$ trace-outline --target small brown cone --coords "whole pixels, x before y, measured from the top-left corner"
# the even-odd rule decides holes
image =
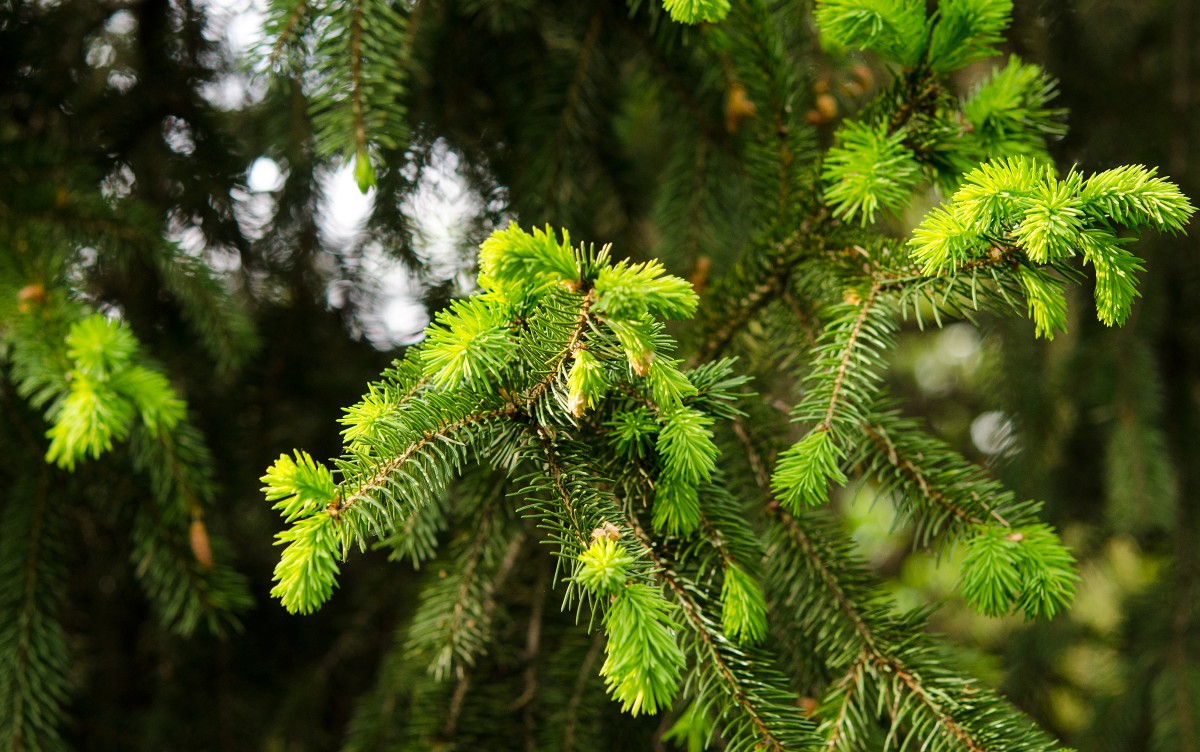
[[[194,557],[201,567],[210,571],[215,567],[209,537],[203,520],[197,517],[192,520],[189,529],[189,536],[190,544]]]

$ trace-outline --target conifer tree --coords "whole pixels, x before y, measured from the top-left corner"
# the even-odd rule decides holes
[[[584,109],[606,16],[597,8],[568,91],[563,138],[511,185],[514,222],[482,242],[475,294],[452,304],[343,418],[344,454],[328,465],[301,451],[281,456],[263,477],[266,494],[287,521],[273,593],[290,612],[309,613],[330,599],[353,549],[379,544],[418,564],[437,556],[436,531],[447,527],[470,540],[439,564],[358,718],[350,748],[498,745],[524,735],[527,745],[607,748],[617,739],[672,739],[696,749],[719,743],[725,749],[1057,749],[1059,745],[993,692],[972,679],[923,630],[928,610],[901,612],[880,588],[827,508],[830,492],[854,476],[872,479],[895,496],[920,545],[936,551],[962,546],[961,595],[982,615],[1048,619],[1070,606],[1077,579],[1073,556],[1039,515],[1040,503],[1019,499],[911,420],[881,386],[898,327],[907,319],[931,326],[984,311],[1029,317],[1035,338],[1052,338],[1068,326],[1066,291],[1094,269],[1096,317],[1109,327],[1125,323],[1137,296],[1141,260],[1127,248],[1134,232],[1181,232],[1195,210],[1173,184],[1138,164],[1087,175],[1050,164],[1045,139],[1061,132],[1052,80],[1036,67],[1012,57],[971,92],[955,94],[948,73],[993,56],[1012,9],[1008,2],[889,3],[839,0],[817,3],[813,17],[827,51],[873,53],[889,78],[855,116],[839,122],[825,151],[800,113],[792,46],[803,34],[790,11],[758,3],[663,3],[673,21],[703,26],[684,31],[645,8],[663,56],[683,46],[691,63],[710,55],[723,64],[729,152],[741,156],[742,174],[719,176],[745,187],[738,227],[714,221],[714,236],[736,240],[740,256],[702,297],[655,261],[616,260],[637,251],[573,242],[567,230],[523,229],[519,220],[550,220],[586,174],[567,176],[575,105]],[[755,367],[747,338],[766,340],[785,354],[788,375],[759,371],[768,388],[794,394],[785,416],[757,401],[749,385]],[[594,640],[568,693],[551,681],[561,655],[542,652],[574,630],[604,635],[602,663]],[[342,132],[317,135],[356,159],[361,187],[376,180],[364,140],[365,116],[352,101]],[[685,90],[662,122],[683,154],[703,154],[711,134],[680,125],[701,95]],[[599,683],[631,722],[582,729],[581,697]],[[306,4],[280,6],[280,43],[304,47],[321,26]],[[393,59],[350,44],[350,93],[367,92]],[[930,189],[946,196],[904,240],[883,223]],[[717,209],[663,224],[663,248],[678,248]],[[523,653],[504,643],[494,623],[498,609],[528,625]],[[709,175],[685,188],[663,184],[664,206],[673,190],[704,207]],[[413,18],[374,27],[407,51]],[[520,719],[496,717],[497,692],[515,698]],[[370,7],[325,8],[358,20],[366,40]],[[666,320],[694,320],[681,349]],[[312,88],[314,114],[337,106],[325,90]],[[549,586],[561,595],[565,620],[546,607]],[[515,596],[505,583],[524,571],[527,589]],[[631,720],[662,713],[658,729]],[[426,717],[440,705],[443,723]]]
[[[1195,209],[1173,183],[1138,163],[1090,172],[1050,159],[1065,118],[1051,73],[1000,51],[1013,9],[1009,0],[829,0],[788,5],[751,0],[598,1],[554,6],[484,0],[271,0],[261,62],[273,75],[260,103],[229,113],[200,93],[220,71],[200,3],[150,0],[129,4],[7,2],[0,13],[0,392],[3,505],[0,509],[0,749],[153,748],[220,717],[222,747],[404,749],[1053,750],[1063,743],[972,672],[969,660],[928,629],[934,606],[902,607],[844,526],[835,502],[861,483],[892,502],[915,547],[956,568],[959,596],[984,619],[1015,615],[1048,632],[1060,627],[1080,581],[1075,555],[1052,524],[1065,518],[999,481],[920,421],[918,408],[888,387],[899,335],[987,317],[1008,320],[1020,342],[1046,342],[1093,319],[1109,338],[1140,311],[1143,237],[1184,233]],[[364,282],[364,256],[384,250],[429,284],[433,323],[343,411],[339,453],[303,390],[280,384],[305,373],[357,381],[373,361],[339,344],[322,311],[331,280]],[[143,716],[98,723],[96,625],[71,604],[95,561],[139,584],[158,627],[138,633],[161,653],[160,675],[221,654],[220,703],[175,681]],[[426,173],[450,154],[478,205],[462,235],[473,271],[458,281],[424,265],[412,209]],[[321,174],[345,162],[375,205],[362,243],[333,249],[315,224]],[[238,214],[246,159],[265,152],[288,171],[264,232]],[[229,543],[240,542],[253,579],[269,506],[283,517],[272,586],[247,586]],[[1159,698],[1190,673],[1137,665],[1130,696]],[[265,645],[303,666],[245,678]],[[245,490],[267,442],[277,457],[260,478],[268,503]],[[300,418],[227,417],[261,410],[270,391]],[[1109,468],[1111,492],[1144,472],[1134,456]],[[329,679],[343,662],[370,689],[360,695]],[[1156,440],[1152,404],[1124,429]],[[1186,710],[1152,732],[1164,750]],[[202,252],[180,239],[185,226],[206,239]],[[280,603],[251,612],[251,589]],[[137,726],[113,742],[91,731]],[[964,89],[967,65],[990,71]]]

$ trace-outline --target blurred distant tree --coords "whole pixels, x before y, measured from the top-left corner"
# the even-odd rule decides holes
[[[227,637],[244,629],[252,600],[255,544],[271,528],[258,507],[254,469],[266,461],[271,430],[292,434],[329,418],[386,359],[346,335],[351,316],[327,311],[326,286],[346,274],[317,234],[317,165],[307,157],[305,121],[286,118],[286,97],[257,111],[224,109],[210,100],[212,89],[234,73],[201,5],[169,2],[6,2],[0,5],[0,417],[0,572],[0,748],[56,749],[66,740],[91,748],[161,748],[190,728],[197,747],[248,746],[263,730],[238,731],[242,692],[288,686],[286,675],[238,688]],[[246,171],[264,138],[290,157],[288,182],[277,195],[271,233],[248,226]],[[249,629],[239,643],[250,656],[268,638],[261,627]],[[298,356],[336,365],[299,373]],[[259,334],[284,329],[304,333],[301,339]]]

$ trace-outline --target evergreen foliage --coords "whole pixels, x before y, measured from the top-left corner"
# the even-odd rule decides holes
[[[231,674],[222,674],[215,711],[171,682],[136,731],[140,747],[177,742],[172,703],[192,709],[191,724],[224,728],[219,745],[282,748],[406,749],[973,750],[1028,752],[1064,748],[1035,704],[1032,717],[974,672],[980,663],[932,633],[939,609],[896,596],[846,527],[842,506],[861,487],[896,507],[893,525],[958,582],[948,599],[990,620],[1021,612],[1034,636],[1059,630],[1090,573],[1050,490],[1011,489],[915,417],[893,374],[900,343],[961,319],[1029,316],[1020,337],[1068,340],[1092,322],[1071,314],[1075,287],[1093,286],[1099,324],[1132,325],[1155,267],[1142,237],[1185,233],[1195,209],[1176,184],[1137,164],[1091,173],[1053,166],[1051,143],[1065,132],[1054,79],[1013,55],[963,91],[964,67],[997,57],[1014,10],[1009,0],[821,0],[809,6],[717,0],[540,5],[486,0],[273,0],[267,21],[270,87],[242,112],[222,112],[188,98],[214,70],[201,13],[191,2],[143,4],[131,36],[109,20],[129,9],[101,7],[67,33],[74,68],[104,81],[27,113],[51,76],[14,63],[28,24],[69,20],[51,4],[15,4],[0,16],[0,85],[0,170],[14,178],[0,183],[0,402],[5,504],[0,510],[0,750],[87,748],[89,724],[71,718],[99,703],[73,598],[109,581],[136,580],[166,637],[152,637],[161,676],[201,661],[242,668],[257,649],[316,656],[269,686],[271,712],[229,710]],[[1119,377],[1125,406],[1106,442],[1106,514],[1160,533],[1182,501],[1157,422],[1156,376],[1140,370]],[[340,358],[344,323],[324,312],[386,251],[431,287],[432,324],[381,374],[371,357]],[[453,160],[477,204],[459,243],[478,246],[477,273],[437,280],[411,220],[431,164]],[[1128,638],[1172,647],[1130,668],[1131,697],[1158,708],[1196,679],[1187,662],[1190,580],[1155,589],[1177,620],[1130,626]],[[94,97],[100,110],[118,100],[126,59],[138,59],[134,86],[186,82],[187,96],[148,103],[143,126],[174,155],[157,161],[109,122],[77,168],[62,168],[85,140],[62,120]],[[351,161],[357,186],[376,201],[364,241],[336,250],[315,224],[321,174]],[[237,642],[251,591],[233,564],[232,541],[264,550],[266,506],[283,518],[270,594],[288,612],[263,616],[270,636]],[[265,233],[232,208],[248,154],[267,152],[286,169]],[[307,390],[287,382],[319,373],[325,387],[348,380],[363,396],[343,410],[340,453],[332,458]],[[1188,732],[1190,707],[1141,735],[1163,750]],[[285,445],[307,445],[281,454],[258,480],[269,504],[255,506],[241,476]],[[1112,713],[1113,739],[1139,738]],[[222,140],[234,120],[252,145]],[[89,578],[90,545],[108,569]],[[200,231],[205,248],[184,242],[182,228]],[[179,32],[158,50],[154,30]],[[260,553],[238,562],[254,574]]]
[[[823,2],[815,18],[828,48],[867,50],[903,67],[893,86],[855,119],[844,122],[820,167],[823,195],[793,201],[795,152],[786,146],[749,163],[754,179],[779,189],[780,202],[766,209],[768,242],[748,245],[746,259],[710,299],[717,307],[739,293],[747,310],[713,331],[687,370],[659,320],[691,318],[699,303],[690,286],[655,262],[612,261],[611,251],[573,245],[567,234],[509,226],[492,234],[481,246],[477,295],[451,305],[361,403],[348,409],[345,452],[333,472],[303,459],[320,484],[294,481],[286,454],[263,480],[291,524],[273,592],[289,611],[311,612],[331,596],[339,559],[370,538],[390,539],[431,507],[456,476],[486,468],[521,480],[510,501],[551,546],[566,608],[603,625],[607,657],[599,671],[613,700],[630,715],[668,711],[681,701],[670,737],[700,748],[719,735],[726,749],[1055,749],[1057,745],[1000,699],[963,676],[922,634],[925,612],[900,613],[883,595],[836,524],[818,508],[854,473],[874,476],[898,494],[925,547],[963,541],[961,594],[972,607],[992,618],[1019,609],[1030,619],[1050,618],[1070,606],[1077,580],[1073,557],[1031,502],[1021,503],[966,461],[887,408],[880,389],[903,313],[930,305],[936,322],[984,307],[1010,312],[1019,293],[1041,337],[1066,328],[1066,283],[1080,278],[1068,264],[1077,255],[1097,268],[1097,315],[1106,324],[1124,323],[1138,294],[1134,274],[1143,268],[1117,230],[1182,231],[1194,209],[1175,186],[1134,165],[1085,178],[1073,169],[1060,179],[1045,157],[1044,137],[1060,132],[1049,104],[1054,86],[1038,68],[1013,60],[964,99],[953,98],[942,76],[993,53],[1012,11],[1009,2],[943,2],[929,18],[922,3]],[[742,412],[710,402],[751,399],[731,377],[735,363],[712,360],[770,301],[764,288],[794,295],[811,342],[792,419],[806,431],[769,466],[752,442],[744,445],[760,491],[778,500],[747,517],[716,469],[733,459],[716,444],[714,429],[736,430]],[[878,212],[903,210],[922,183],[957,188],[915,228],[906,255],[886,236],[865,234]],[[467,643],[450,642],[430,663],[435,676],[465,675],[484,649],[487,629],[478,625]],[[487,594],[453,578],[458,613],[484,613]],[[422,638],[459,619],[421,607],[409,629]],[[749,59],[770,97],[776,40]],[[702,8],[666,4],[677,21],[718,20]],[[810,717],[796,710],[797,691],[822,696]],[[745,33],[731,14],[730,40]],[[968,138],[954,121],[975,125]],[[786,635],[799,624],[805,641]],[[321,489],[308,499],[294,489]]]
[[[1066,326],[1066,303],[1063,285],[1037,265],[1048,266],[1079,254],[1096,268],[1097,282],[1095,294],[1099,319],[1109,326],[1124,323],[1138,294],[1134,275],[1141,270],[1141,260],[1120,246],[1128,242],[1114,234],[1121,225],[1131,229],[1149,226],[1168,232],[1180,232],[1194,210],[1174,185],[1154,176],[1154,171],[1138,166],[1123,167],[1084,178],[1073,171],[1060,181],[1049,166],[1039,167],[1021,157],[987,163],[967,175],[945,209],[936,209],[914,232],[910,245],[925,274],[940,274],[1017,250],[1028,262],[1019,269],[1018,277],[1039,336],[1051,337]]]
[[[227,276],[188,250],[176,230],[198,225],[233,248],[241,239],[229,201],[230,155],[212,108],[181,93],[212,79],[212,48],[203,38],[204,18],[192,8],[161,6],[125,9],[97,4],[46,5],[7,2],[0,17],[0,311],[0,574],[0,750],[59,750],[83,746],[75,716],[101,693],[93,678],[109,672],[95,664],[110,643],[103,614],[121,614],[120,640],[168,655],[187,638],[236,634],[251,601],[247,578],[233,568],[233,554],[219,510],[215,463],[179,373],[182,350],[191,372],[226,381],[243,369],[259,342],[240,293]],[[149,33],[140,44],[108,21],[121,13],[148,29],[171,28],[187,44],[159,46]],[[142,86],[112,83],[137,68]],[[103,64],[88,63],[99,51]]]
[[[669,708],[683,678],[685,659],[674,636],[681,630],[695,640],[696,702],[711,710],[719,687],[745,703],[716,713],[729,746],[809,744],[813,732],[798,715],[789,726],[775,714],[782,695],[743,696],[742,682],[764,682],[758,661],[715,646],[761,641],[769,623],[762,589],[737,561],[755,562],[754,546],[727,548],[733,541],[753,539],[744,519],[705,504],[720,454],[710,429],[717,416],[702,410],[705,393],[672,359],[657,355],[674,347],[652,315],[684,315],[695,306],[694,294],[653,264],[633,268],[609,260],[609,250],[575,249],[549,232],[526,233],[513,225],[485,242],[478,295],[454,306],[431,326],[427,337],[349,413],[369,416],[372,425],[349,419],[347,454],[338,463],[339,482],[306,455],[283,456],[263,478],[266,493],[293,526],[279,536],[287,548],[277,569],[275,594],[290,611],[308,613],[331,597],[339,558],[368,537],[387,537],[409,522],[399,511],[436,504],[435,494],[473,461],[510,473],[523,473],[529,486],[515,496],[548,493],[549,499],[518,508],[549,532],[567,582],[566,604],[586,602],[603,615],[608,657],[600,670],[614,699],[631,715]],[[779,458],[771,486],[784,506],[775,513],[806,555],[820,556],[793,515],[828,501],[828,481],[845,482],[846,448],[863,441],[878,468],[899,471],[899,486],[916,498],[908,510],[932,542],[954,514],[966,544],[962,590],[967,602],[991,617],[1019,608],[1030,618],[1049,618],[1069,605],[1074,592],[1073,558],[1050,527],[1041,523],[1014,525],[1000,515],[1006,511],[1036,521],[1032,505],[1016,505],[961,460],[947,453],[944,467],[924,470],[923,461],[947,452],[921,438],[918,428],[879,412],[875,402],[883,355],[893,347],[897,313],[877,280],[863,298],[851,290],[825,313],[826,332],[814,345],[806,390],[793,416],[816,427]],[[897,668],[903,685],[879,686],[891,660],[930,662],[925,652],[896,659],[889,648],[878,664],[857,661],[848,682],[875,682],[861,697],[892,697],[887,724],[898,745],[973,743],[975,717],[954,720],[904,668]],[[694,538],[719,553],[721,628],[702,615],[705,604],[689,580],[688,553],[676,564],[654,548],[638,508],[649,501],[654,531],[683,544]],[[872,717],[855,692],[838,683],[831,701],[840,704],[828,733],[835,746],[855,745]],[[604,462],[575,436],[613,429],[615,456]],[[809,588],[843,589],[834,571],[857,565],[816,563],[821,576],[800,579]],[[464,656],[453,649],[432,663],[437,676],[482,649],[476,642]],[[845,656],[848,647],[834,634],[816,635],[820,652]],[[1006,749],[1045,749],[1046,739],[1021,733]],[[1021,726],[1000,705],[988,706],[996,724]],[[876,600],[870,593],[834,598],[852,608]],[[640,472],[611,486],[604,469],[628,476],[630,461]],[[814,592],[800,597],[789,582],[787,602],[823,597]],[[714,514],[734,530],[727,538],[714,528]],[[1180,215],[1191,209],[1176,192],[1172,205]],[[901,619],[889,629],[912,630],[920,623]],[[767,568],[780,567],[784,553],[764,558]],[[835,558],[852,557],[834,538]],[[383,394],[387,420],[373,408]],[[431,621],[422,608],[413,629]],[[670,614],[677,608],[691,617],[682,623]],[[891,623],[886,606],[876,617]],[[1005,175],[1024,168],[1014,161]]]
[[[354,178],[363,194],[377,182],[369,147],[395,150],[404,143],[407,131],[404,106],[406,57],[410,44],[406,29],[406,17],[392,0],[357,0],[322,2],[303,0],[274,0],[270,13],[271,56],[275,62],[304,73],[317,154],[353,157],[355,162]]]

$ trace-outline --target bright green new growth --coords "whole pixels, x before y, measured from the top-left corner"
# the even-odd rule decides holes
[[[982,82],[962,104],[963,117],[971,124],[971,135],[979,144],[982,155],[1026,156],[1047,159],[1046,138],[1062,136],[1066,130],[1062,122],[1066,110],[1049,106],[1057,94],[1056,83],[1037,65],[1023,63],[1015,56],[1010,56],[1007,63]]]
[[[808,507],[820,506],[828,501],[829,486],[831,482],[840,485],[846,483],[847,478],[839,466],[842,455],[829,430],[817,429],[780,455],[772,480],[772,490],[780,502],[791,512],[798,513]]]
[[[1049,525],[1038,524],[1015,529],[993,525],[981,526],[976,536],[967,541],[967,557],[963,561],[963,595],[971,605],[986,615],[996,617],[1005,615],[1015,608],[1020,608],[1028,619],[1049,618],[1068,607],[1074,597],[1075,585],[1079,578],[1074,571],[1074,558]]]
[[[617,594],[604,619],[607,638],[607,658],[601,669],[610,692],[624,711],[636,716],[641,713],[654,714],[671,703],[676,695],[686,660],[674,637],[679,625],[672,620],[670,606],[648,585],[636,583],[626,587]]]
[[[1079,255],[1097,269],[1096,301],[1098,318],[1107,325],[1124,323],[1138,294],[1135,274],[1142,269],[1140,259],[1121,247],[1128,240],[1116,234],[1122,226],[1133,231],[1145,227],[1173,233],[1181,231],[1196,209],[1174,184],[1156,177],[1154,171],[1140,166],[1128,166],[1085,177],[1073,170],[1060,180],[1051,166],[1020,157],[991,161],[970,172],[946,205],[933,210],[915,230],[909,244],[912,255],[926,275],[945,275],[1007,258],[1018,267],[1018,279],[1039,336],[1049,338],[1066,327],[1065,286],[1052,272],[1059,263]]]
[[[605,535],[600,537],[579,556],[580,567],[575,575],[575,580],[594,594],[601,596],[614,593],[624,586],[628,575],[628,568],[635,561],[615,539]]]
[[[267,499],[277,503],[273,505],[293,527],[278,534],[276,544],[288,546],[274,572],[277,583],[270,595],[279,598],[290,613],[309,613],[331,596],[339,570],[334,556],[338,545],[332,516],[315,514],[333,499],[336,489],[329,469],[315,461],[305,452],[295,451],[295,460],[282,454],[262,478]]]
[[[276,544],[286,546],[275,572],[276,586],[272,588],[271,595],[278,598],[290,613],[310,613],[331,597],[339,571],[336,559],[339,542],[332,517],[326,514],[302,518],[290,528],[278,534]]]
[[[567,411],[576,417],[582,417],[585,411],[595,407],[608,385],[604,370],[604,364],[584,347],[581,347],[574,352],[574,362],[569,372],[567,382]]]
[[[889,133],[884,123],[874,126],[852,121],[839,131],[839,144],[831,148],[824,161],[822,177],[826,184],[825,199],[833,206],[835,215],[851,220],[858,218],[864,225],[874,220],[877,210],[894,211],[906,202],[920,178],[920,166],[904,144],[905,134],[902,130]]]
[[[423,376],[434,384],[445,389],[453,389],[465,382],[488,384],[498,379],[511,353],[510,322],[503,309],[480,298],[454,301],[448,310],[439,313],[436,319],[438,326],[430,328],[422,359]]]
[[[726,567],[721,593],[722,611],[722,624],[724,633],[739,644],[748,645],[756,644],[762,641],[766,634],[767,626],[767,608],[761,585],[736,564]]]
[[[148,430],[155,434],[165,434],[174,429],[184,415],[185,406],[162,374],[136,363],[139,353],[138,343],[131,333],[118,322],[96,313],[73,323],[66,340],[67,355],[73,366],[66,376],[67,390],[48,411],[55,424],[45,434],[52,440],[45,459],[71,471],[83,456],[97,457],[113,448],[113,442],[127,439],[134,421],[139,418]]]
[[[906,66],[916,65],[922,54],[927,25],[924,2],[920,0],[830,0],[818,4],[814,18],[821,32],[821,43],[830,50],[855,49],[868,50],[891,62]]]
[[[701,522],[699,485],[711,478],[720,452],[712,440],[713,434],[709,427],[713,424],[713,419],[695,409],[675,408],[664,413],[656,447],[662,467],[655,496],[653,520],[655,528],[680,536],[690,535]]]
[[[686,659],[675,638],[680,626],[671,618],[672,610],[659,593],[645,583],[626,581],[635,560],[617,540],[618,533],[615,527],[608,532],[597,529],[594,534],[595,540],[578,558],[579,566],[573,579],[595,596],[611,596],[611,603],[604,615],[607,658],[600,671],[613,698],[621,704],[622,710],[636,716],[642,713],[653,714],[670,705],[677,693]]]
[[[698,304],[698,298],[688,281],[666,274],[660,262],[652,261],[630,266],[625,260],[613,265],[602,268],[595,281],[596,300],[595,311],[616,318],[638,320],[647,314],[668,319],[682,319],[691,317]]]
[[[296,450],[294,460],[286,454],[280,456],[260,480],[266,484],[263,489],[267,500],[277,502],[272,508],[279,510],[287,523],[311,515],[332,500],[336,491],[332,475],[328,468],[316,462],[305,452]]]
[[[711,477],[719,452],[712,440],[712,432],[709,427],[713,424],[713,419],[694,409],[679,408],[668,411],[662,418],[663,423],[657,442],[657,450],[662,460],[664,472],[694,485]]]
[[[659,479],[655,491],[652,522],[656,531],[663,531],[673,535],[685,537],[693,533],[700,524],[702,519],[699,489],[696,485],[682,478],[665,472]]]
[[[730,0],[663,0],[663,6],[673,20],[681,23],[696,24],[707,22],[720,22],[730,12]]]
[[[647,368],[641,369],[643,361],[637,356],[630,357],[630,364],[634,371],[640,375],[642,370],[646,370],[646,380],[650,388],[654,401],[661,406],[668,407],[680,405],[684,399],[695,395],[696,390],[687,377],[679,368],[680,361],[662,357],[654,357],[651,351],[652,360]]]
[[[514,293],[537,294],[550,284],[577,281],[580,273],[579,260],[571,245],[569,233],[563,231],[561,241],[556,239],[549,227],[526,232],[513,223],[506,229],[492,233],[481,246],[479,255],[480,285],[486,290],[510,291]]]

